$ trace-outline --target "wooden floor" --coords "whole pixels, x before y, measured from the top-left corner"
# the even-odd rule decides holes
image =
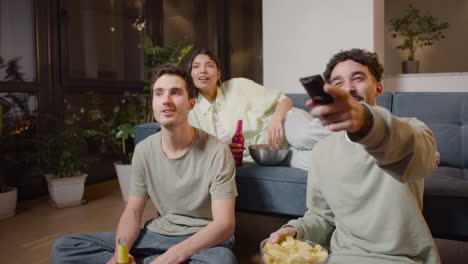
[[[102,231],[115,231],[118,220],[125,204],[121,197],[117,180],[106,182],[92,185],[87,187],[85,193],[86,204],[70,208],[56,209],[49,204],[47,197],[42,197],[36,200],[20,201],[17,208],[17,214],[13,217],[0,221],[0,246],[2,263],[29,263],[42,264],[49,263],[51,245],[58,238],[69,234]],[[238,258],[240,264],[260,264],[259,252],[259,242],[272,232],[289,220],[285,218],[237,212],[236,242],[234,251]],[[444,263],[452,264],[467,263],[468,255],[468,243],[436,239],[442,258]],[[149,218],[154,214],[154,209],[150,203],[144,212],[144,220]]]

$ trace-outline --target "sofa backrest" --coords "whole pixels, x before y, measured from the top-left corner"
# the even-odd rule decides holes
[[[311,109],[305,106],[305,102],[310,98],[306,93],[301,93],[303,94],[286,94],[293,102],[294,107],[300,108],[304,110],[308,111]],[[390,111],[392,111],[392,100],[393,98],[392,93],[388,92],[384,92],[382,95],[377,97],[377,105],[387,108]]]
[[[432,92],[398,92],[396,93],[386,92],[381,96],[377,97],[377,105],[384,107],[391,111],[395,115],[401,117],[415,117],[427,124],[432,130],[434,134],[441,161],[440,165],[445,166],[468,169],[468,93]],[[308,94],[304,93],[302,94],[286,94],[293,102],[294,106],[308,111],[311,109],[304,105],[309,98]]]
[[[310,109],[309,107],[305,106],[305,102],[310,98],[307,93],[304,93],[300,94],[284,94],[292,100],[293,104],[293,106],[304,110],[307,111],[311,110]]]
[[[399,92],[394,94],[392,110],[395,115],[401,117],[415,117],[422,121],[431,128],[434,134],[438,150],[440,154],[440,166],[445,166],[468,169],[468,93],[432,92]]]
[[[160,131],[160,124],[156,122],[151,122],[153,123],[146,123],[135,126],[135,135],[134,140],[135,146],[140,142],[145,139],[149,136],[154,134]]]

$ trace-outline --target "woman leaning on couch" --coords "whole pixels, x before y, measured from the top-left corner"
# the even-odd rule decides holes
[[[238,119],[243,119],[243,134],[245,138],[245,146],[260,144],[284,144],[289,143],[292,151],[285,165],[307,170],[311,150],[317,141],[327,136],[331,133],[327,128],[323,127],[318,119],[311,116],[306,112],[300,109],[292,107],[292,101],[279,91],[267,88],[248,79],[242,78],[235,78],[222,82],[220,78],[221,74],[219,59],[209,50],[201,48],[194,51],[191,55],[188,65],[188,70],[198,91],[195,108],[189,113],[189,121],[192,126],[200,128],[216,136],[225,143],[229,144],[235,131]],[[244,161],[249,162],[253,161],[247,151],[244,151]],[[231,145],[231,149],[236,156],[236,146]]]

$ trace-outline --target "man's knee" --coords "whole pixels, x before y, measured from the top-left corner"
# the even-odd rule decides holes
[[[193,256],[192,257],[189,263],[192,264],[204,263],[209,264],[217,264],[221,263],[226,264],[237,264],[237,260],[232,250],[226,247],[222,246],[218,246],[216,247],[210,248],[197,254]]]
[[[218,252],[218,256],[219,256],[218,260],[223,260],[223,262],[221,263],[228,264],[237,264],[237,260],[236,257],[231,249],[224,247],[219,247]],[[220,263],[222,262],[218,262],[216,263]],[[214,261],[213,264],[215,263]]]
[[[69,247],[71,238],[69,236],[65,236],[67,237],[64,237],[57,239],[54,243],[52,247],[52,251],[59,251],[61,249]]]
[[[60,260],[63,259],[67,252],[72,246],[73,248],[73,240],[76,240],[70,236],[68,236],[57,239],[52,246],[51,251],[51,262],[52,264],[56,263],[60,263],[59,259]]]

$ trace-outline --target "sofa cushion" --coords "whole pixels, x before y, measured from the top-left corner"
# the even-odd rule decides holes
[[[434,170],[431,175],[427,176],[425,179],[425,195],[453,196],[465,197],[468,205],[468,170],[449,167],[439,167]]]
[[[255,164],[247,164],[237,169],[236,176],[238,191],[237,204],[236,202],[237,209],[248,210],[271,213],[275,213],[298,216],[302,216],[307,209],[305,199],[306,195],[307,171],[295,168],[274,166],[268,167],[259,166]]]
[[[392,111],[393,95],[393,94],[389,92],[385,92],[380,96],[376,97],[376,101],[377,105],[385,108],[390,111]]]
[[[468,212],[466,209],[468,202],[468,187],[467,170],[447,167],[439,167],[433,171],[432,175],[425,177],[425,189],[423,205],[423,214],[430,229],[435,237],[458,240],[468,241],[468,224],[467,226]]]
[[[395,93],[393,101],[393,112],[396,116],[405,117],[415,117],[427,124],[433,131],[440,156],[440,165],[464,169],[468,169],[468,93],[419,92],[406,92],[404,93]]]
[[[440,156],[440,167],[434,170],[432,174],[425,178],[425,188],[423,213],[432,233],[437,237],[451,239],[468,240],[468,225],[466,225],[468,214],[466,207],[468,203],[468,93],[422,92],[405,92],[403,93],[395,93],[392,108],[394,115],[402,117],[415,117],[427,124],[433,132]],[[432,158],[432,154],[428,154],[428,158]]]

